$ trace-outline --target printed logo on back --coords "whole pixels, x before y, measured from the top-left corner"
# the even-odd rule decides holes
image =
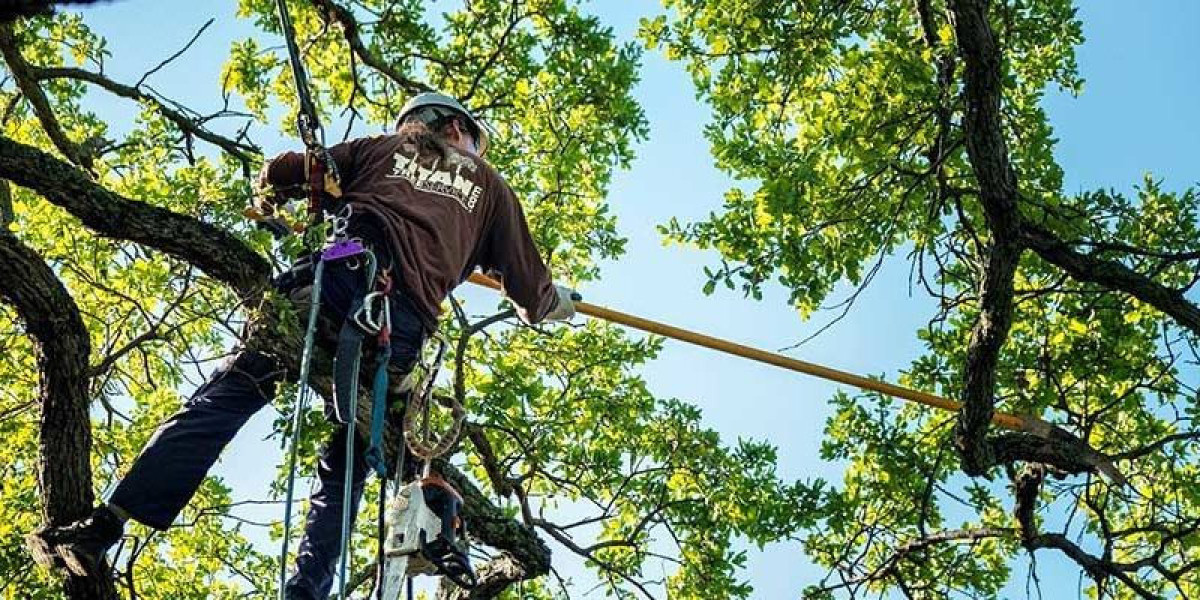
[[[406,145],[402,150],[394,154],[395,163],[392,172],[386,177],[405,179],[417,190],[443,196],[454,199],[468,212],[472,212],[482,194],[482,188],[469,178],[463,171],[475,173],[477,166],[474,161],[449,148],[445,161],[440,156],[428,167],[420,164],[416,148]]]

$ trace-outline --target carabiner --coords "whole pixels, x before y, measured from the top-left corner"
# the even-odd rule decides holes
[[[381,320],[386,322],[390,328],[390,307],[384,292],[374,291],[365,295],[362,306],[352,317],[353,322],[366,332],[372,334],[378,334],[382,329]],[[382,300],[382,307],[373,308],[373,303]]]

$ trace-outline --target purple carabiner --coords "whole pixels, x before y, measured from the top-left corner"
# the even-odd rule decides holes
[[[361,242],[354,240],[342,240],[334,243],[323,251],[322,256],[322,261],[330,261],[342,259],[362,253],[365,249]]]

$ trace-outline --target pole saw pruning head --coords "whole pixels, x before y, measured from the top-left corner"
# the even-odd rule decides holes
[[[466,590],[477,586],[477,580],[468,560],[469,545],[466,538],[466,530],[460,514],[463,503],[461,496],[448,482],[436,474],[404,485],[388,504],[386,516],[387,533],[384,551],[387,560],[407,559],[407,575],[426,574],[444,576]]]

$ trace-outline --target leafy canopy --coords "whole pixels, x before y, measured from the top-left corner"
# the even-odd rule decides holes
[[[797,505],[809,504],[821,490],[783,482],[774,475],[774,448],[753,440],[725,446],[688,402],[651,396],[636,369],[658,353],[659,340],[634,338],[599,322],[539,331],[512,326],[494,306],[469,306],[443,319],[470,417],[469,435],[453,461],[511,519],[549,541],[555,553],[579,554],[608,593],[622,597],[663,592],[682,598],[748,597],[737,538],[763,544],[794,529]],[[441,9],[418,1],[359,0],[348,5],[318,0],[288,2],[330,142],[346,131],[387,131],[406,97],[427,85],[461,97],[498,130],[491,159],[517,192],[557,278],[574,281],[597,278],[597,259],[620,256],[624,243],[604,198],[614,169],[630,164],[634,143],[647,134],[643,112],[631,96],[641,51],[567,0],[475,0]],[[153,89],[154,74],[134,85],[138,114],[132,122],[114,121],[92,98],[111,89],[69,69],[103,75],[135,57],[115,56],[81,16],[70,13],[18,22],[15,36],[22,58],[36,69],[68,68],[37,79],[66,138],[92,153],[96,183],[108,190],[219,226],[280,264],[300,249],[294,240],[278,246],[240,219],[262,140],[291,130],[296,108],[291,75],[278,42],[273,1],[242,0],[236,12],[259,32],[230,46],[220,78],[170,97]],[[131,242],[98,235],[32,189],[13,188],[10,230],[52,266],[78,305],[94,349],[93,465],[97,495],[110,488],[162,421],[170,415],[237,338],[248,315],[231,290],[186,262]],[[217,478],[209,478],[175,527],[161,534],[135,526],[116,559],[120,586],[142,598],[232,598],[272,594],[278,560],[265,535],[279,536],[278,524],[244,519],[241,504],[269,499],[247,497]],[[0,450],[0,575],[24,597],[55,598],[60,590],[50,574],[29,569],[19,536],[37,526],[38,380],[34,347],[6,306],[0,331],[0,429],[7,443]],[[4,137],[62,155],[27,100],[7,77],[0,84]],[[372,559],[373,485],[364,504],[353,564],[360,571]],[[308,474],[327,428],[313,411],[301,447]],[[574,587],[540,579],[520,589],[526,597],[558,597]],[[207,116],[187,108],[223,98],[223,110]],[[281,415],[270,443],[283,445],[286,428]],[[285,415],[291,398],[284,388],[275,405]],[[185,50],[169,68],[185,68],[192,56]],[[437,393],[460,393],[449,381]],[[506,548],[483,549],[502,560]],[[198,130],[221,139],[217,149]],[[473,327],[494,315],[494,325]]]
[[[908,258],[914,283],[931,297],[929,325],[916,332],[926,348],[900,382],[952,397],[962,392],[972,329],[978,323],[989,248],[997,241],[986,216],[975,164],[968,155],[966,66],[951,14],[985,4],[1000,54],[1001,126],[1020,193],[1019,214],[1094,264],[1132,269],[1169,294],[1185,294],[1196,284],[1197,195],[1193,189],[1173,194],[1149,176],[1132,193],[1098,190],[1072,195],[1062,190],[1062,169],[1052,156],[1056,138],[1040,101],[1048,87],[1082,91],[1074,50],[1084,40],[1074,4],[1068,0],[972,2],[933,0],[867,2],[723,0],[665,0],[666,13],[642,21],[642,42],[684,65],[714,116],[705,131],[718,165],[744,185],[727,191],[722,209],[695,223],[670,222],[662,230],[669,239],[718,250],[723,262],[707,270],[707,292],[722,284],[756,297],[770,281],[785,287],[801,316],[813,316],[841,281],[859,289],[869,284],[883,260]],[[1064,551],[1089,578],[1088,597],[1194,596],[1199,592],[1196,493],[1196,331],[1119,288],[1082,279],[1033,251],[1021,256],[1014,282],[1013,323],[995,369],[997,410],[1029,414],[1062,424],[1102,453],[1115,457],[1131,484],[1125,489],[1089,475],[1047,481],[1039,490],[1035,521],[1020,522],[1011,492],[998,483],[955,476],[952,415],[935,414],[872,396],[834,398],[838,412],[827,424],[823,456],[849,465],[843,482],[825,503],[802,508],[813,520],[803,542],[808,558],[830,569],[830,576],[807,589],[814,598],[891,592],[909,597],[996,597],[1021,553],[1048,547]],[[1017,481],[1021,466],[1010,462],[990,473]]]

